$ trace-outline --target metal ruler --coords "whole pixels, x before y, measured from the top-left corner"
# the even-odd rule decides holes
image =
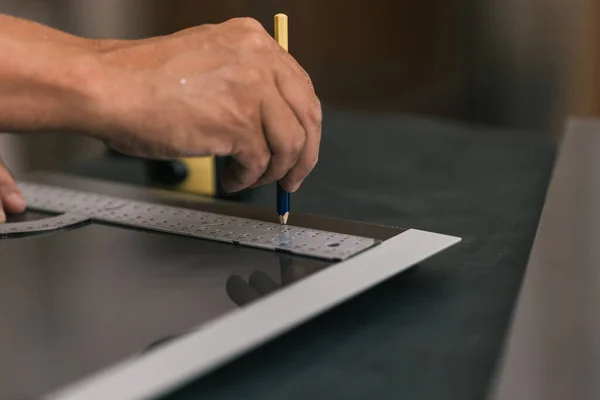
[[[266,249],[284,251],[296,254],[333,260],[344,260],[379,243],[376,239],[285,225],[177,207],[166,206],[40,184],[20,181],[18,185],[26,201],[28,209],[57,213],[58,216],[28,222],[0,224],[0,237],[6,237],[62,229],[90,221],[103,222],[128,227],[181,235]]]

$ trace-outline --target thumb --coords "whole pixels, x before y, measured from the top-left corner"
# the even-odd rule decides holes
[[[5,222],[6,218],[5,213],[22,213],[25,209],[25,203],[20,191],[19,191],[12,175],[4,163],[0,159],[0,222]]]

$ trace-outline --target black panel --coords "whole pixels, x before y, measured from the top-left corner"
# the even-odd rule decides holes
[[[198,325],[327,267],[327,262],[203,240],[96,224],[91,224],[76,229],[13,240],[0,240],[0,313],[2,317],[0,371],[0,399],[36,396],[115,363],[125,357],[146,351],[168,338],[179,335]]]

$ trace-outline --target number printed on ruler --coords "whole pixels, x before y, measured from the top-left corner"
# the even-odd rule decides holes
[[[379,243],[375,239],[279,224],[189,209],[136,201],[47,185],[19,181],[19,186],[30,209],[51,212],[62,213],[50,223],[51,218],[15,224],[6,224],[0,227],[0,236],[29,233],[39,230],[55,229],[84,222],[90,219],[125,226],[152,230],[193,237],[273,250],[281,250],[301,255],[336,260],[346,259]]]

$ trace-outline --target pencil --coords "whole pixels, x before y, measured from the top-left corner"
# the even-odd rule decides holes
[[[275,39],[281,47],[288,51],[288,18],[286,14],[279,13],[274,16],[274,33]],[[277,185],[277,210],[280,223],[286,225],[288,220],[290,212],[290,193],[283,189],[278,182]]]
[[[277,183],[277,210],[279,218],[280,223],[286,225],[289,217],[290,199],[290,193],[286,191],[281,187],[279,183]]]

